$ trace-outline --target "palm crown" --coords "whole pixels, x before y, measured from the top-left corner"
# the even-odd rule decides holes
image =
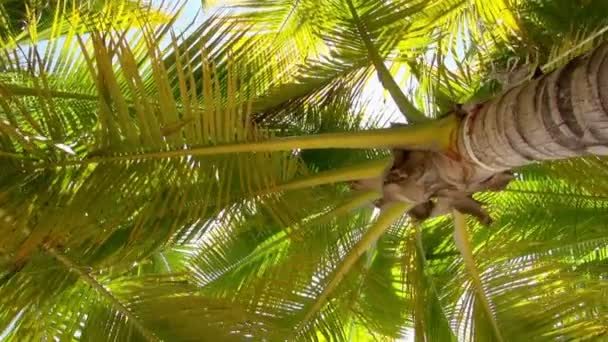
[[[606,174],[601,125],[589,119],[594,145],[584,145],[586,158],[538,145],[545,162],[511,166],[497,148],[496,160],[480,153],[483,140],[472,135],[464,151],[453,138],[464,120],[453,112],[491,117],[492,109],[470,110],[462,103],[496,103],[488,107],[499,108],[513,91],[551,80],[550,75],[533,80],[535,67],[568,80],[575,56],[593,52],[585,61],[589,71],[605,53],[601,46],[607,7],[602,1],[586,1],[582,10],[571,1],[373,0],[249,0],[234,1],[183,34],[171,31],[173,8],[154,9],[131,1],[100,1],[90,8],[77,1],[32,2],[23,8],[26,26],[15,23],[10,0],[3,4],[0,94],[0,335],[8,340],[338,340],[394,340],[411,335],[417,341],[595,340],[606,336]],[[420,152],[426,164],[457,166],[422,172],[444,188],[413,202],[407,181],[386,181],[402,152],[408,157]],[[479,187],[452,191],[442,170],[469,170]],[[492,188],[484,181],[511,169],[515,179],[506,187]],[[436,207],[448,202],[448,213],[413,215],[413,208]],[[489,227],[461,212],[494,219]],[[396,116],[409,125],[384,129]],[[374,88],[386,90],[387,101],[379,101]]]

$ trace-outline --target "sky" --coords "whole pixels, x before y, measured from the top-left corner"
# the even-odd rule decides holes
[[[187,1],[178,20],[175,25],[177,30],[180,31],[184,30],[195,18],[197,22],[201,22],[206,14],[207,14],[214,9],[212,7],[208,8],[201,14],[202,6],[202,0],[187,0]],[[155,2],[159,2],[159,0],[154,0]]]
[[[373,76],[368,85],[364,88],[362,96],[370,103],[377,104],[374,106],[368,106],[365,113],[368,119],[372,120],[372,117],[377,118],[379,112],[383,112],[381,123],[388,127],[391,122],[405,123],[404,117],[399,113],[398,109],[388,94],[384,90],[376,76]],[[197,23],[201,23],[220,6],[224,5],[229,1],[223,0],[186,0],[185,4],[174,26],[177,32],[183,32],[194,19],[195,23],[191,29],[195,28]],[[173,5],[176,0],[150,0],[154,6],[159,6],[164,3],[166,5]],[[204,10],[202,4],[203,2],[207,3]]]
[[[176,31],[183,31],[192,21],[196,19],[196,22],[201,22],[204,20],[205,16],[212,12],[214,8],[221,4],[224,1],[220,0],[213,1],[203,0],[185,0],[186,1],[182,11],[175,25]],[[163,4],[167,5],[173,5],[177,0],[151,0],[153,6],[158,7]],[[214,6],[208,5],[204,11],[202,11],[203,6],[202,5],[203,1],[208,4],[212,4]],[[183,2],[184,0],[178,0]]]

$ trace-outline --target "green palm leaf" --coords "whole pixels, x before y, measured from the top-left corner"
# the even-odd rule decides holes
[[[540,64],[546,72],[598,44],[605,31],[601,1],[588,1],[589,9],[579,11],[562,1],[470,1],[244,0],[211,14],[188,35],[171,30],[176,17],[132,2],[93,2],[83,6],[27,7],[3,1],[0,64],[0,331],[6,340],[93,340],[103,336],[116,340],[397,340],[411,335],[415,341],[600,340],[606,337],[606,208],[607,190],[605,158],[593,157],[534,165],[516,171],[516,179],[504,191],[478,194],[495,220],[489,228],[456,214],[456,222],[442,216],[419,223],[403,215],[411,205],[403,203],[383,208],[378,216],[374,207],[382,205],[382,182],[390,147],[442,151],[454,146],[452,134],[461,122],[454,116],[394,129],[381,129],[392,107],[374,99],[370,90],[387,91],[403,114],[421,113],[439,118],[466,100],[479,101],[509,87],[510,71]],[[355,192],[347,183],[362,179],[379,179],[376,191]],[[571,11],[580,28],[566,27],[558,19]],[[30,17],[25,31],[15,19]]]

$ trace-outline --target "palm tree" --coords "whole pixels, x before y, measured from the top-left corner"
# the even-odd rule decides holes
[[[237,11],[226,10],[210,17],[187,37],[173,34],[170,24],[135,16],[109,15],[95,27],[83,16],[58,13],[53,22],[69,22],[71,28],[90,27],[87,34],[75,29],[53,33],[46,45],[36,45],[36,28],[27,33],[32,45],[16,47],[14,34],[4,38],[0,90],[0,335],[9,340],[335,340],[397,339],[411,332],[417,341],[597,340],[607,335],[605,218],[608,194],[605,154],[604,78],[606,49],[603,39],[602,1],[587,1],[591,14],[577,16],[575,32],[558,24],[554,31],[563,41],[552,42],[544,27],[571,9],[560,1],[450,1],[260,0],[241,2]],[[365,101],[374,74],[408,124],[382,129],[384,105]],[[499,82],[525,70],[522,84]],[[545,75],[533,78],[530,65],[539,65]]]

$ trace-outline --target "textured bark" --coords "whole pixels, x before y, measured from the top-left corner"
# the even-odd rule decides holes
[[[492,220],[481,204],[472,197],[474,193],[482,191],[499,191],[505,188],[512,179],[511,169],[539,161],[563,159],[591,154],[608,155],[608,44],[598,48],[588,55],[575,59],[562,68],[514,87],[491,100],[466,109],[453,143],[452,151],[430,151],[393,149],[393,163],[381,177],[354,182],[353,189],[372,189],[383,192],[383,198],[375,202],[380,208],[388,203],[400,201],[415,204],[409,215],[414,219],[420,220],[449,213],[453,209],[475,216],[483,223],[489,224]]]
[[[395,149],[393,153],[393,165],[377,178],[360,180],[352,183],[352,188],[356,190],[373,190],[383,192],[383,197],[375,202],[376,206],[382,207],[394,202],[405,202],[415,204],[409,213],[412,218],[419,221],[447,214],[455,209],[461,212],[475,216],[484,224],[491,224],[491,218],[480,202],[476,201],[472,196],[475,192],[484,191],[501,191],[513,178],[509,172],[490,172],[480,168],[475,164],[464,158],[458,158],[441,152],[427,151],[411,151]]]
[[[566,66],[551,73],[520,85],[470,111],[463,122],[457,148],[465,157],[478,164],[484,169],[498,171],[511,169],[538,161],[563,159],[591,154],[608,155],[608,45],[606,44],[594,50],[591,54],[573,60]]]

